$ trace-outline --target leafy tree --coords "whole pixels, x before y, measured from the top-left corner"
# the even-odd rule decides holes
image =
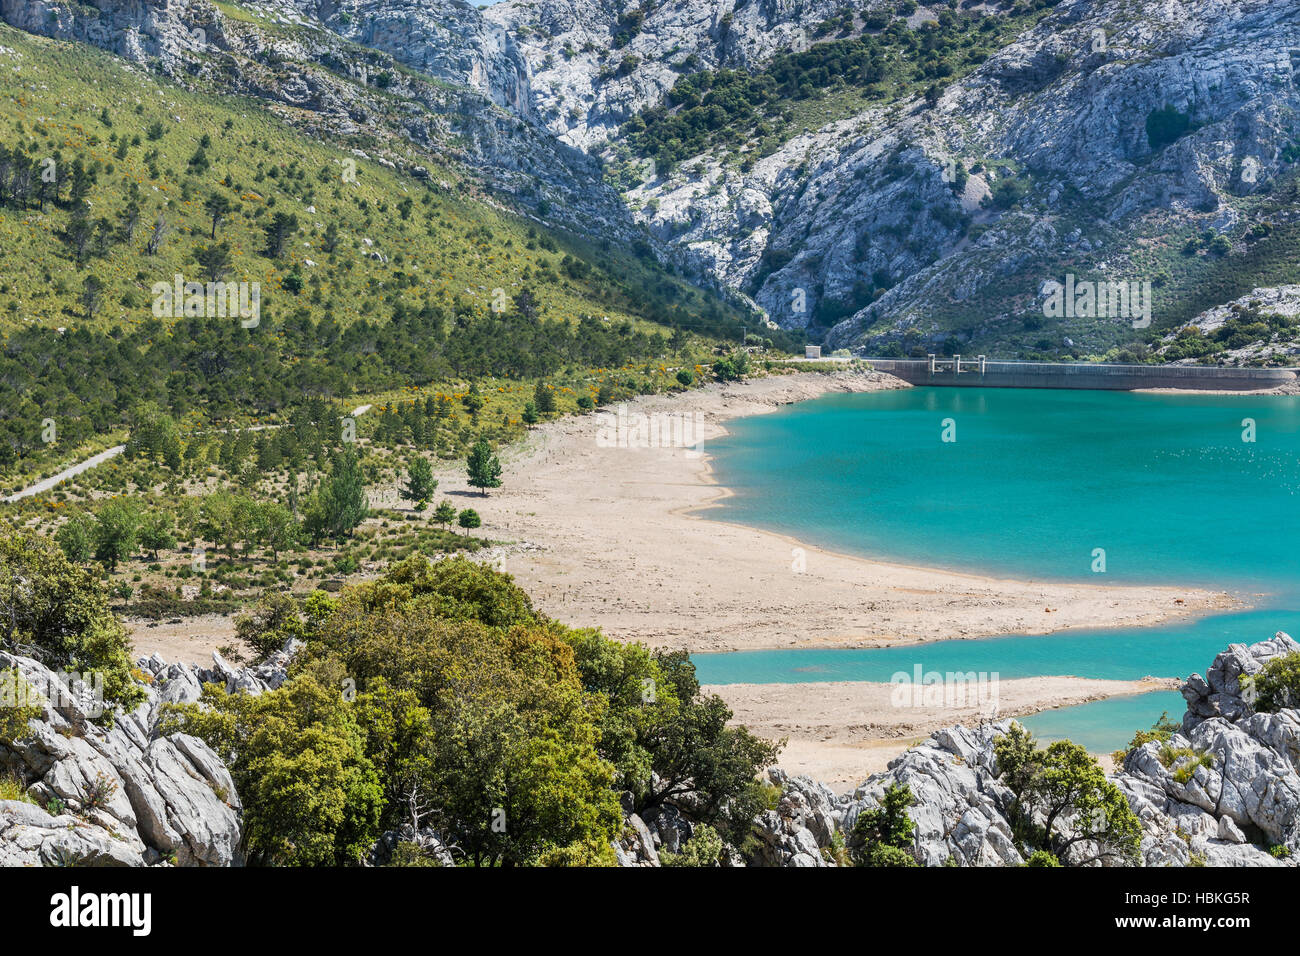
[[[182,731],[201,737],[226,759],[244,808],[245,837],[250,861],[271,865],[316,866],[356,864],[378,835],[382,802],[382,783],[364,748],[364,740],[353,709],[340,692],[342,672],[322,666],[309,668],[277,690],[258,695],[228,694],[218,685],[206,685],[199,705],[170,705],[163,721],[163,733]]]
[[[912,853],[914,822],[905,811],[917,802],[909,787],[895,783],[887,788],[879,806],[859,813],[853,829],[851,854],[857,865],[873,867],[913,867],[917,865]]]
[[[276,591],[265,592],[252,609],[235,618],[235,637],[255,652],[258,660],[264,660],[273,653],[281,649],[289,638],[304,640],[308,637],[309,627],[302,617],[297,601],[287,593]]]
[[[52,669],[102,674],[105,705],[117,704],[128,711],[145,698],[144,692],[132,679],[131,645],[128,636],[109,608],[107,590],[95,575],[76,566],[46,538],[0,527],[0,646],[12,653],[33,657]],[[111,725],[114,714],[109,708],[100,720]]]
[[[531,600],[525,592],[514,584],[509,575],[500,573],[488,566],[459,556],[431,562],[422,556],[415,556],[390,566],[384,577],[384,581],[399,587],[413,599],[417,599],[441,619],[456,621],[474,620],[496,629],[537,624],[542,620],[533,608]]]
[[[645,781],[637,801],[638,810],[662,804],[669,799],[690,798],[698,818],[713,825],[735,843],[747,836],[753,817],[767,805],[755,775],[774,762],[782,746],[759,739],[743,727],[728,726],[733,713],[719,696],[702,693],[687,652],[657,652],[654,657],[661,678],[654,688],[655,701],[662,699],[665,705],[654,708],[642,730],[640,742],[649,755],[651,766],[658,776],[657,781]]]
[[[417,456],[412,460],[408,469],[407,480],[401,488],[399,493],[402,498],[416,503],[417,510],[424,510],[430,498],[438,486],[438,481],[434,479],[431,465],[428,459],[422,456]]]
[[[156,560],[160,550],[176,548],[175,516],[167,511],[159,510],[143,514],[139,526],[139,542],[141,547],[149,553],[151,558]]]
[[[271,552],[272,559],[277,560],[281,552],[292,549],[298,545],[302,529],[292,511],[278,502],[266,502],[259,505],[257,520],[261,543]]]
[[[308,665],[331,663],[358,682],[357,717],[385,790],[384,827],[426,819],[469,865],[513,865],[609,859],[603,849],[622,823],[611,768],[595,750],[596,727],[570,651],[555,627],[539,622],[527,598],[506,576],[460,557],[436,563],[415,557],[390,568],[382,579],[346,591],[307,645]]]
[[[1034,850],[1049,851],[1058,858],[1079,866],[1094,863],[1131,864],[1138,861],[1142,827],[1122,793],[1106,779],[1105,773],[1084,748],[1065,739],[1040,750],[1029,733],[1016,723],[1008,734],[998,737],[993,745],[1000,777],[1013,793],[1012,813],[1018,836]]]
[[[127,498],[114,498],[100,508],[96,515],[95,541],[94,546],[95,558],[105,563],[110,572],[115,571],[119,562],[128,558],[135,552],[138,542],[140,523],[139,507],[135,500]]]
[[[470,530],[479,528],[481,525],[481,519],[477,512],[473,509],[465,509],[460,512],[458,519],[458,525],[464,529],[467,537]]]
[[[469,484],[480,489],[481,493],[486,496],[488,488],[495,488],[501,485],[502,468],[498,457],[493,454],[489,443],[486,438],[479,438],[472,447],[467,459],[467,468]]]
[[[85,564],[93,558],[95,521],[89,514],[81,513],[70,517],[56,532],[55,539],[68,560],[78,564]]]

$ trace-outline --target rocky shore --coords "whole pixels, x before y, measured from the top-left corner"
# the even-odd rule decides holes
[[[1243,696],[1240,677],[1257,673],[1271,658],[1300,651],[1300,645],[1280,631],[1273,639],[1248,646],[1236,644],[1218,655],[1204,677],[1195,674],[1181,688],[1188,705],[1180,730],[1164,743],[1148,742],[1130,753],[1112,780],[1142,822],[1141,859],[1145,866],[1294,866],[1300,846],[1300,710],[1255,714]],[[908,813],[915,822],[913,856],[920,865],[996,866],[1025,864],[1027,855],[1015,841],[1010,813],[1012,792],[1000,779],[992,743],[1011,728],[1011,720],[945,728],[892,761],[885,772],[871,776],[852,793],[840,795],[809,777],[769,770],[770,781],[782,789],[777,807],[755,819],[761,847],[748,862],[752,865],[807,867],[834,865],[833,848],[850,834],[860,812],[877,807],[890,785],[908,785],[917,801]],[[647,821],[630,814],[619,860],[626,865],[658,865],[661,851],[673,852],[690,832],[680,815],[659,813]],[[1201,761],[1188,776],[1162,761],[1163,747],[1175,752],[1190,751]]]

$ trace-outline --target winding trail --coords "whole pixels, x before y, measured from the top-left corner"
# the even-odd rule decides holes
[[[114,446],[58,473],[4,498],[4,503],[11,503],[52,489],[61,483],[103,463],[122,453],[125,449],[125,444]]]
[[[114,446],[66,469],[2,499],[4,503],[12,503],[51,490],[61,483],[103,463],[124,452],[125,444]],[[372,404],[366,404],[356,408],[350,413],[352,417],[360,417],[372,408]],[[276,429],[283,426],[277,425],[250,426],[247,431],[256,431]],[[228,429],[218,429],[217,432],[226,433]]]

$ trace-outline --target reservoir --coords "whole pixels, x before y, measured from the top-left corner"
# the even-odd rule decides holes
[[[718,482],[734,492],[708,517],[774,530],[811,544],[888,561],[1023,579],[1196,586],[1234,593],[1252,606],[1251,610],[1150,628],[1059,632],[866,650],[780,650],[695,655],[702,683],[882,680],[919,662],[933,671],[994,671],[1004,678],[1050,675],[1130,679],[1202,672],[1226,643],[1260,641],[1280,629],[1300,634],[1300,397],[923,387],[896,391],[826,397],[728,423],[729,435],[707,446]],[[1182,716],[1177,693],[1106,701],[1050,712],[1024,721],[1045,737],[1069,736],[1070,725],[1091,749],[1115,749],[1166,711]]]

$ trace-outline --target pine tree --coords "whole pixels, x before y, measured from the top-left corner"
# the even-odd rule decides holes
[[[467,459],[468,483],[479,489],[485,497],[488,489],[501,486],[502,469],[498,457],[492,454],[491,447],[486,438],[479,438],[473,446]]]
[[[412,461],[408,469],[407,480],[399,491],[401,498],[415,502],[416,510],[423,511],[429,501],[439,482],[433,478],[432,470],[429,460],[421,456],[417,456]]]
[[[348,448],[336,457],[330,474],[312,494],[305,505],[304,530],[315,543],[327,538],[342,539],[364,520],[369,511],[364,479],[357,456]]]
[[[534,402],[537,411],[544,416],[553,413],[556,409],[554,393],[553,389],[540,380],[535,387]]]
[[[453,521],[456,520],[457,514],[455,507],[450,500],[445,500],[436,507],[432,519],[445,528]]]

